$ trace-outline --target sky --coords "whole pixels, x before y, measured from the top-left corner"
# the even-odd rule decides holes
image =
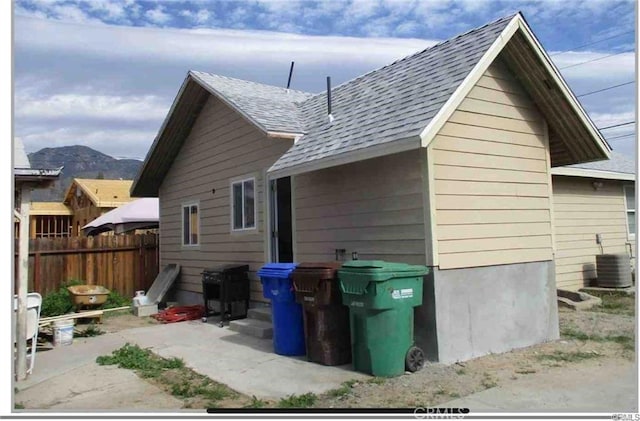
[[[85,145],[117,158],[144,159],[187,73],[191,69],[285,87],[291,61],[295,61],[292,88],[316,93],[324,90],[327,76],[331,76],[334,86],[454,36],[520,10],[542,44],[598,128],[625,124],[601,131],[615,150],[635,158],[635,125],[635,106],[635,3],[631,1],[597,0],[494,1],[472,0],[383,0],[313,1],[291,0],[226,1],[138,1],[134,0],[48,1],[17,0],[13,4],[13,37],[14,136],[23,140],[27,152],[65,145]]]

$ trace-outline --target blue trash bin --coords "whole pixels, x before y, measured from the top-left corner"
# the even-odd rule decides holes
[[[291,356],[298,355],[305,355],[306,351],[304,336],[304,330],[302,310],[302,306],[296,302],[291,275],[297,264],[293,263],[271,263],[265,265],[258,271],[262,284],[264,297],[271,300],[272,310],[273,336],[274,351],[278,354]]]

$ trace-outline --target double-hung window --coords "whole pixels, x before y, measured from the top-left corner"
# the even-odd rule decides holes
[[[627,218],[628,236],[630,239],[635,237],[636,227],[635,217],[636,213],[635,208],[635,186],[631,185],[625,185],[624,188],[625,198],[625,202]]]
[[[256,188],[255,178],[248,178],[231,182],[231,218],[232,216],[231,226],[233,231],[251,230],[256,228]]]
[[[194,246],[199,245],[199,204],[197,202],[193,203],[183,204],[182,209],[182,244],[185,246]]]

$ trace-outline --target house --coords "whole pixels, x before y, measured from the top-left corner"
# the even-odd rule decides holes
[[[69,187],[62,203],[72,210],[72,236],[78,236],[82,235],[82,227],[107,212],[133,200],[129,193],[133,180],[127,180],[85,179],[75,178]]]
[[[61,202],[32,202],[30,210],[30,238],[47,238],[68,237],[72,235],[73,219],[73,210],[68,206]]]
[[[201,271],[206,268],[227,263],[250,264],[252,301],[264,301],[255,271],[268,261],[324,261],[357,257],[428,265],[432,269],[425,280],[423,305],[415,311],[415,337],[430,359],[448,363],[558,338],[554,250],[556,245],[552,193],[552,168],[609,159],[610,149],[532,32],[519,12],[475,29],[359,77],[318,95],[194,71],[189,71],[132,186],[132,197],[160,197],[160,264],[179,263],[183,270],[174,295],[182,303],[201,303]]]
[[[17,219],[18,224],[18,259],[15,266],[18,276],[18,284],[14,292],[17,297],[17,310],[16,325],[11,327],[16,331],[16,350],[15,369],[14,373],[17,380],[23,380],[26,376],[27,368],[26,363],[27,301],[29,254],[29,216],[31,191],[36,188],[48,188],[59,177],[62,168],[52,169],[32,168],[25,152],[23,144],[19,137],[14,142],[13,158],[14,186],[14,195],[13,199],[14,211],[14,220]]]
[[[610,254],[627,253],[631,259],[631,263],[635,268],[636,246],[635,237],[636,233],[635,192],[636,164],[620,153],[612,152],[610,160],[552,168],[554,222],[556,247],[555,259],[557,287],[561,289],[576,290],[591,284],[596,275],[595,255],[603,253]]]

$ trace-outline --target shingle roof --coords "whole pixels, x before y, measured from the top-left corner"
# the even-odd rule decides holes
[[[611,158],[608,160],[597,161],[595,162],[583,163],[565,166],[565,168],[576,168],[623,173],[632,174],[636,174],[636,163],[631,159],[621,153],[611,151]]]
[[[270,137],[296,137],[294,144],[267,170],[275,178],[426,146],[473,83],[498,54],[522,77],[521,82],[538,105],[556,134],[552,147],[558,152],[551,156],[553,166],[608,158],[610,149],[573,95],[521,16],[519,12],[472,30],[331,89],[333,122],[329,123],[327,116],[326,92],[313,94],[195,71],[189,72],[153,144],[133,187],[133,195],[150,197],[158,194],[158,187],[166,174],[209,94],[225,103]]]
[[[302,133],[304,129],[298,106],[296,104],[314,96],[309,93],[273,86],[207,73],[195,71],[188,72],[202,84],[205,88],[228,102],[237,110],[245,115],[265,131],[297,133]]]
[[[293,147],[282,156],[269,170],[274,171],[363,148],[418,136],[458,87],[502,31],[515,15],[511,15],[470,31],[359,77],[332,89],[332,113],[335,118],[332,124],[328,123],[326,104],[326,92],[313,94],[195,71],[189,72],[201,83],[265,130],[303,134]]]
[[[332,89],[332,110],[335,120],[329,126],[326,113],[326,93],[316,95],[301,105],[307,133],[271,167],[270,172],[355,150],[394,141],[418,136],[454,92],[514,16],[508,16],[441,43],[348,82]]]
[[[24,144],[20,138],[14,138],[14,168],[18,168],[22,169],[27,168],[31,168],[30,162],[24,148]]]

